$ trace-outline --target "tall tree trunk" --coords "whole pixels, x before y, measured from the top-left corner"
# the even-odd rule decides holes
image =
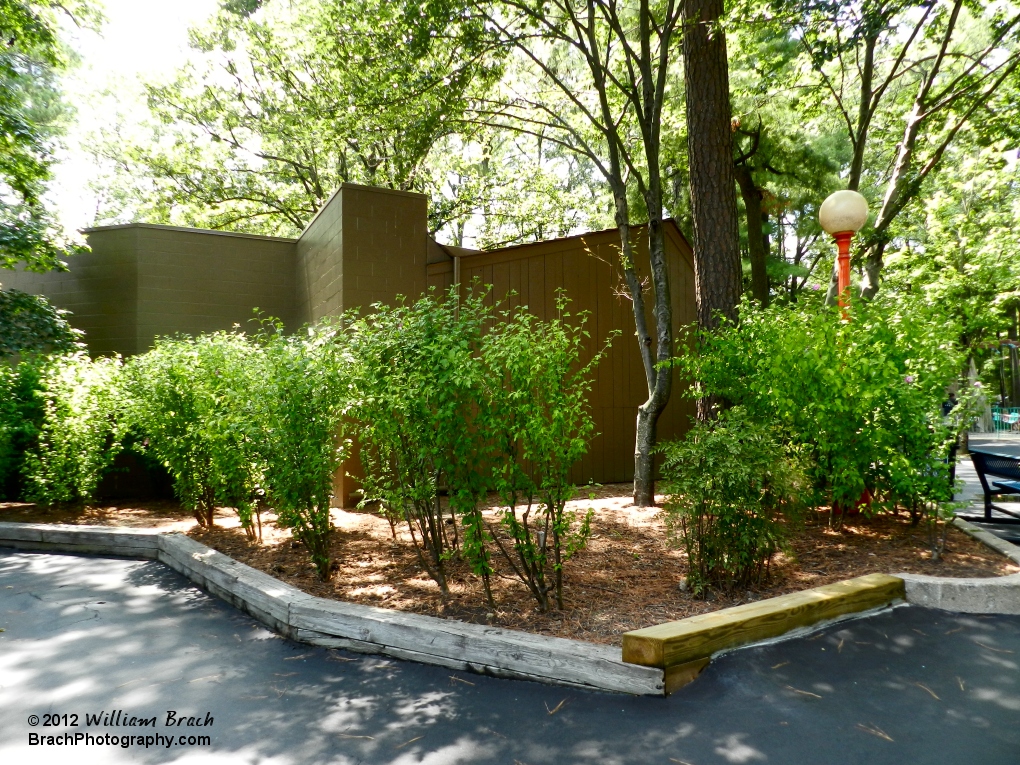
[[[1009,327],[1008,336],[1011,342],[1010,353],[1011,385],[1011,406],[1016,407],[1020,407],[1020,354],[1017,349],[1018,335],[1018,306],[1014,304],[1011,311],[1011,318]]]
[[[683,49],[685,64],[686,103],[697,310],[699,324],[702,329],[716,328],[720,317],[736,321],[741,282],[738,226],[733,159],[733,148],[725,36],[719,22],[723,12],[723,0],[687,0],[683,7]],[[715,402],[704,399],[698,401],[698,419],[711,418]]]
[[[769,285],[766,266],[767,254],[767,244],[764,231],[764,223],[762,209],[763,194],[754,182],[751,172],[745,165],[740,165],[735,168],[736,179],[740,189],[746,212],[746,218],[749,256],[751,268],[752,286],[752,295],[763,307],[767,307],[769,300]]]
[[[636,428],[634,504],[640,507],[650,507],[654,505],[654,455],[657,421],[669,401],[673,372],[668,363],[673,355],[672,320],[672,308],[660,207],[655,213],[650,212],[648,231],[649,252],[655,301],[653,309],[656,319],[655,358],[657,363],[653,381],[649,388],[649,398],[638,409]]]

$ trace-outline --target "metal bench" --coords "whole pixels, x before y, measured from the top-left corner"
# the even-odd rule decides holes
[[[971,448],[970,455],[984,492],[984,515],[980,517],[963,516],[969,521],[1002,524],[1020,524],[1020,513],[992,503],[992,495],[1001,495],[1020,494],[1020,456],[1010,455]],[[993,509],[1005,515],[1007,517],[992,517]],[[989,480],[990,476],[1001,480]]]

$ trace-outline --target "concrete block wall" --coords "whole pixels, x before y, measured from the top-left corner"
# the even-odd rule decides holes
[[[337,315],[343,311],[342,292],[343,285],[342,252],[342,228],[343,186],[335,192],[307,226],[296,244],[296,315],[300,317],[301,323],[317,321],[326,316]]]
[[[375,302],[392,303],[398,293],[414,298],[424,292],[428,237],[427,224],[427,197],[420,194],[348,184],[343,184],[311,221],[297,242],[297,312],[303,322],[314,322],[352,308],[366,309]]]
[[[91,229],[85,231],[92,252],[71,259],[68,271],[34,274],[22,271],[0,272],[3,286],[46,296],[56,307],[72,311],[72,324],[86,332],[85,340],[91,355],[132,354],[147,351],[157,336],[184,333],[194,334],[231,328],[235,323],[246,326],[257,306],[265,315],[282,319],[288,328],[295,328],[296,240],[144,224],[129,224]]]
[[[23,271],[0,271],[0,282],[4,287],[44,296],[55,306],[72,312],[71,323],[84,331],[87,347],[92,355],[131,354],[139,351],[135,322],[137,299],[137,230],[133,227],[112,227],[105,236],[100,249],[70,259],[68,271],[37,274]]]
[[[296,328],[295,293],[295,240],[219,232],[140,225],[137,231],[137,348],[147,348],[155,336],[179,333],[193,334],[229,329],[236,323],[250,332],[254,307],[264,315],[281,319],[290,330]],[[89,241],[98,241],[97,233],[105,236],[106,232],[94,232]]]
[[[316,322],[351,309],[366,311],[375,303],[393,304],[399,294],[414,299],[426,290],[426,268],[429,240],[427,226],[427,197],[420,194],[348,184],[343,184],[311,221],[297,242],[297,312],[302,322]],[[353,506],[358,500],[360,460],[356,457],[342,465],[334,480],[335,503],[347,507]]]
[[[87,332],[87,343],[92,354],[132,354],[148,350],[156,336],[230,329],[235,322],[248,329],[253,307],[283,320],[288,330],[357,308],[366,311],[375,303],[393,304],[399,294],[415,300],[430,284],[445,288],[458,276],[463,285],[478,277],[500,298],[513,291],[512,304],[527,304],[538,316],[553,316],[556,287],[565,288],[573,301],[570,311],[590,310],[593,343],[599,343],[615,328],[624,332],[598,368],[591,397],[600,435],[574,473],[578,481],[628,480],[633,471],[634,410],[647,394],[636,347],[626,339],[633,335],[633,317],[626,303],[615,298],[616,280],[612,267],[618,233],[614,230],[480,253],[430,243],[427,228],[427,198],[421,194],[343,184],[296,240],[144,224],[95,228],[87,232],[93,251],[72,261],[69,273],[32,274],[0,271],[3,285],[47,296],[56,306],[74,311],[73,323]],[[666,227],[676,328],[696,320],[691,249],[677,229]],[[672,400],[658,427],[661,437],[685,432],[693,406],[675,385]],[[356,499],[360,461],[356,456],[341,468],[334,482],[336,501],[349,507]],[[640,268],[646,269],[645,254],[639,245]]]
[[[398,294],[415,301],[426,289],[426,270],[428,235],[427,226],[427,197],[421,194],[346,185],[341,190],[343,197],[342,237],[343,267],[343,309],[359,307],[365,310],[377,302],[392,304]]]

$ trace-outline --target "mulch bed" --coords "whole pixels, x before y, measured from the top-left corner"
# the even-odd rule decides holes
[[[658,510],[635,508],[629,499],[630,484],[602,486],[594,500],[577,501],[579,507],[595,507],[590,544],[565,566],[565,609],[544,614],[504,561],[494,560],[497,572],[492,581],[497,608],[493,613],[486,605],[480,581],[462,562],[450,561],[448,575],[451,595],[445,603],[436,584],[421,572],[407,532],[399,529],[394,541],[387,521],[370,512],[333,511],[337,532],[332,550],[339,566],[332,582],[319,582],[304,549],[273,523],[271,514],[263,517],[263,545],[250,545],[231,510],[218,510],[216,529],[200,530],[192,517],[173,502],[152,502],[84,508],[44,508],[14,503],[0,504],[0,521],[71,523],[178,529],[216,550],[318,596],[607,644],[619,644],[622,632],[867,574],[907,572],[956,577],[987,577],[1018,573],[1020,567],[954,528],[950,529],[946,554],[940,562],[931,562],[924,526],[911,527],[907,516],[850,517],[840,530],[829,529],[827,511],[810,514],[793,540],[791,551],[774,559],[769,582],[749,590],[695,598],[682,587],[686,571],[685,555],[667,545]]]

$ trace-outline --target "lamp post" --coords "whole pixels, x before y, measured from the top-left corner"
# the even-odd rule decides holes
[[[838,291],[840,308],[845,308],[849,302],[850,270],[850,245],[854,234],[862,228],[868,218],[868,204],[866,199],[856,191],[842,190],[833,193],[825,199],[819,210],[819,220],[823,229],[835,239],[838,250]]]

